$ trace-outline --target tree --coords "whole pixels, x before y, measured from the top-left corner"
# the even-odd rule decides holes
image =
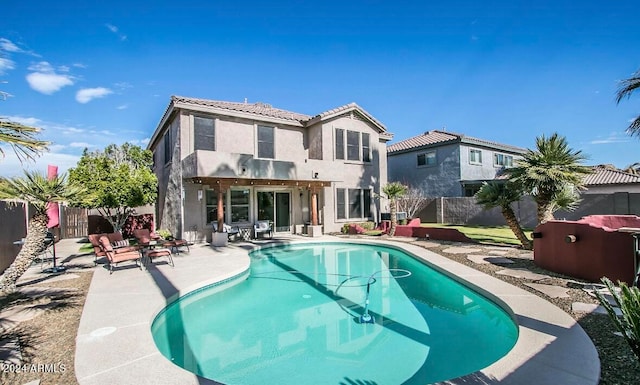
[[[397,219],[396,215],[397,209],[397,200],[405,194],[408,188],[404,185],[398,182],[389,183],[382,188],[382,191],[386,196],[389,200],[390,208],[391,223],[391,227],[389,231],[389,236],[394,236],[397,223]]]
[[[33,159],[41,153],[41,151],[46,150],[49,142],[36,139],[35,135],[41,131],[37,128],[28,126],[7,120],[7,119],[0,117],[0,142],[9,144],[20,161],[21,163],[25,160]],[[0,147],[0,154],[4,157],[5,155],[4,150]]]
[[[634,163],[629,165],[624,169],[623,170],[624,172],[635,175],[640,175],[640,162],[636,162]]]
[[[87,194],[87,190],[72,183],[68,183],[65,175],[49,179],[42,174],[35,172],[29,173],[25,171],[25,177],[20,177],[0,180],[0,199],[16,199],[26,201],[34,207],[35,213],[29,221],[28,229],[23,246],[13,263],[6,269],[0,278],[0,290],[8,293],[15,291],[15,284],[18,278],[28,269],[36,255],[40,254],[44,249],[48,221],[47,208],[47,202],[81,201]]]
[[[409,187],[404,195],[398,201],[398,206],[400,210],[407,213],[408,218],[412,218],[426,206],[428,199],[420,189]]]
[[[514,234],[521,243],[524,249],[531,250],[533,245],[531,241],[526,236],[511,206],[512,203],[521,199],[522,195],[521,188],[513,183],[508,182],[485,182],[475,196],[477,203],[488,209],[499,207],[504,218],[510,228]]]
[[[569,147],[566,138],[555,133],[548,138],[543,135],[536,138],[536,150],[528,150],[521,159],[517,161],[516,166],[505,170],[510,181],[522,187],[524,193],[531,195],[537,204],[537,215],[539,224],[555,218],[552,213],[561,208],[568,209],[574,208],[579,199],[579,191],[584,188],[584,177],[592,172],[591,168],[580,164],[585,158],[580,150],[576,151]]]
[[[104,151],[89,152],[86,148],[76,167],[69,170],[69,177],[70,181],[86,186],[92,193],[92,199],[82,202],[73,202],[83,207],[95,209],[113,226],[115,231],[120,231],[135,207],[155,203],[157,195],[157,179],[152,170],[153,160],[151,151],[145,150],[137,146],[126,143],[120,146],[113,144],[106,147]]]
[[[622,99],[626,98],[630,98],[633,93],[636,89],[640,88],[640,70],[634,72],[630,78],[620,81],[616,96],[616,104],[619,104]],[[628,134],[640,136],[640,116],[638,116],[629,125],[626,130]]]

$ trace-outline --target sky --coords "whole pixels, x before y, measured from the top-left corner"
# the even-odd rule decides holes
[[[494,0],[412,1],[191,1],[42,1],[23,0],[3,3],[0,27],[0,90],[9,95],[0,102],[0,117],[43,129],[38,138],[52,142],[48,151],[34,162],[20,163],[11,149],[5,148],[5,157],[0,159],[0,176],[22,175],[22,169],[46,171],[47,164],[59,165],[61,173],[76,164],[84,149],[99,150],[110,144],[128,142],[145,147],[173,95],[239,102],[265,102],[278,108],[313,115],[354,101],[385,125],[394,136],[390,144],[436,128],[524,148],[534,148],[536,137],[557,132],[566,137],[571,147],[587,155],[586,164],[611,164],[622,168],[639,161],[640,138],[627,135],[625,129],[640,112],[640,93],[616,104],[615,95],[619,82],[640,69],[640,25],[637,20],[639,1]]]

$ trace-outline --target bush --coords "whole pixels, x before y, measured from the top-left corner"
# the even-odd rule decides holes
[[[622,313],[621,317],[616,314],[612,306],[603,295],[598,291],[595,292],[598,299],[607,312],[617,330],[620,332],[627,342],[638,360],[640,362],[640,289],[633,287],[629,288],[624,282],[618,282],[620,290],[618,291],[612,281],[605,277],[600,280],[607,286]]]
[[[372,230],[376,227],[374,222],[353,222],[351,223],[347,223],[342,226],[341,232],[344,234],[348,234],[349,229],[349,225],[356,224],[360,226],[366,230]]]
[[[164,239],[169,239],[172,237],[172,233],[169,230],[165,229],[158,229],[156,232],[158,235]]]

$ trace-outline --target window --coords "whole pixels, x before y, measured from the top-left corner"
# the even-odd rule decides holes
[[[345,159],[344,150],[344,130],[336,127],[335,132],[335,150],[336,154],[335,155],[336,159]]]
[[[215,150],[215,131],[214,120],[209,118],[198,117],[194,117],[194,150]]]
[[[345,139],[345,129],[335,128],[335,159],[345,159],[351,161],[371,162],[371,154],[370,135],[366,133],[362,133],[355,131],[347,130]]]
[[[362,134],[362,161],[365,162],[370,162],[370,149],[369,138],[369,134],[363,133]]]
[[[435,150],[430,152],[419,154],[417,156],[417,165],[418,167],[435,165],[436,163],[436,154]]]
[[[231,190],[231,223],[244,222],[249,222],[249,213],[250,193],[248,189],[241,190]]]
[[[474,164],[482,164],[482,151],[477,149],[470,149],[469,152],[469,163]]]
[[[336,219],[363,219],[371,217],[371,190],[365,189],[348,189],[338,188],[336,191]],[[348,212],[347,209],[347,204],[348,206]]]
[[[269,158],[271,159],[275,158],[274,143],[274,127],[266,126],[259,126],[257,127],[258,131],[258,158]]]
[[[217,222],[217,203],[218,195],[216,191],[212,190],[206,190],[205,194],[206,214],[206,223]],[[226,194],[223,194],[223,202],[227,201],[226,200]],[[226,223],[226,217],[225,220]]]
[[[336,209],[337,209],[336,214],[337,219],[346,219],[345,204],[345,189],[338,188],[337,190],[336,188],[336,200],[337,204]]]
[[[464,186],[464,196],[467,197],[472,197],[479,191],[482,186],[481,184],[470,184]]]
[[[513,157],[514,156],[496,153],[494,155],[494,166],[508,167],[512,167],[513,165]]]
[[[355,131],[347,131],[347,160],[351,160],[356,161],[360,160],[359,137],[359,133]]]
[[[164,136],[164,156],[165,164],[167,164],[171,162],[172,158],[172,153],[171,132],[171,127],[169,127],[166,132]]]

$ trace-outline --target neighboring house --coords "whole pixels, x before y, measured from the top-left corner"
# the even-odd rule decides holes
[[[581,193],[586,194],[599,194],[622,193],[640,193],[640,175],[633,174],[617,169],[612,166],[603,165],[593,166],[593,173],[586,176],[584,180],[586,190]]]
[[[397,181],[422,190],[427,197],[471,197],[481,188],[482,182],[495,179],[504,168],[512,167],[517,159],[528,150],[522,148],[488,141],[440,130],[432,130],[411,138],[389,145],[387,150],[388,160],[388,171],[389,181]]]
[[[157,211],[158,227],[166,228],[179,236],[191,236],[201,240],[210,238],[212,224],[221,209],[225,223],[250,228],[256,220],[271,220],[275,231],[290,233],[304,224],[322,225],[325,232],[339,231],[345,222],[376,220],[380,211],[380,202],[374,198],[387,180],[387,157],[386,144],[392,137],[383,124],[356,104],[352,103],[312,116],[278,109],[264,103],[240,103],[173,96],[147,146],[154,153],[154,168],[159,184]]]

